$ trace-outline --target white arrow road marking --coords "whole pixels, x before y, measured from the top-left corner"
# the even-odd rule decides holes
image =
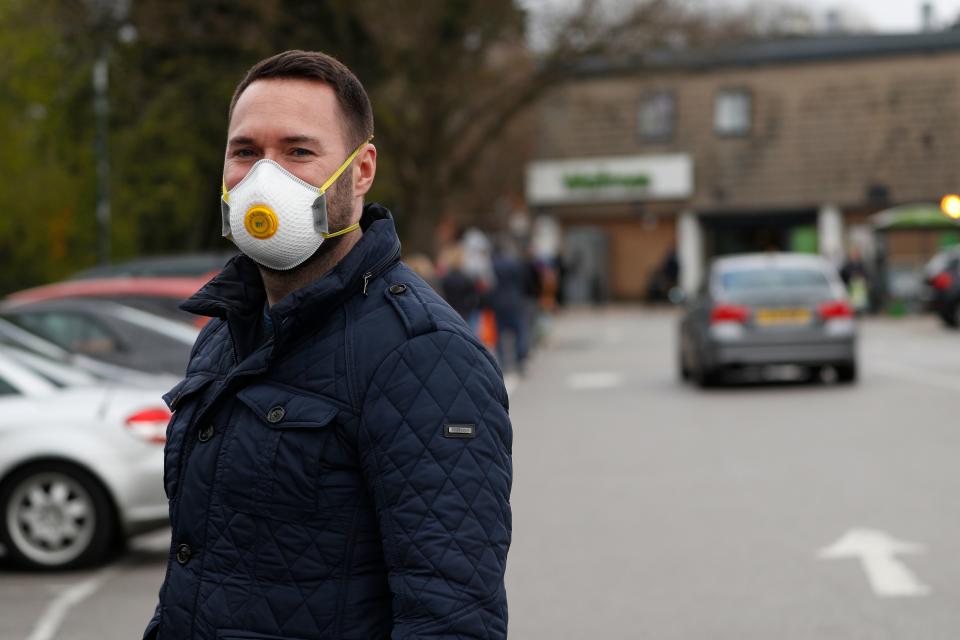
[[[71,609],[88,598],[101,588],[116,572],[111,567],[98,572],[86,580],[66,588],[60,595],[49,604],[37,623],[27,640],[51,640],[55,638],[64,620]]]
[[[838,559],[855,558],[860,560],[869,582],[876,596],[881,597],[910,597],[925,596],[931,593],[931,588],[919,582],[916,577],[904,563],[896,558],[896,554],[924,554],[924,548],[921,544],[897,540],[886,532],[870,529],[852,529],[831,545],[820,550],[818,556],[822,559]]]
[[[578,390],[599,389],[611,388],[619,386],[622,382],[622,375],[612,372],[581,372],[569,376],[567,380],[567,385],[572,389]]]

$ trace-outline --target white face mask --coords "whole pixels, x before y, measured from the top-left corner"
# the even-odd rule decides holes
[[[322,186],[316,187],[298,178],[272,160],[263,159],[256,162],[241,181],[227,192],[224,184],[221,206],[222,214],[223,236],[233,241],[242,252],[261,265],[278,270],[289,270],[302,264],[317,251],[325,239],[349,233],[359,228],[359,222],[334,233],[329,232],[326,193],[369,141],[369,139],[358,147]]]

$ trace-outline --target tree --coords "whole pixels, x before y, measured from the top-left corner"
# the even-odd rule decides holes
[[[503,190],[520,190],[522,165],[536,140],[530,108],[593,56],[629,56],[642,68],[644,54],[654,49],[708,46],[749,32],[752,27],[744,15],[720,18],[685,0],[643,0],[629,4],[591,0],[557,4],[567,9],[532,15],[515,0],[422,0],[413,4],[400,0],[134,0],[127,19],[139,37],[114,44],[110,61],[113,222],[113,258],[228,247],[219,236],[219,198],[228,101],[244,70],[263,57],[288,48],[324,50],[343,60],[362,79],[374,103],[380,163],[373,197],[394,209],[407,250],[431,250],[434,225],[449,214],[475,217],[494,210]],[[93,263],[95,255],[93,124],[90,73],[100,40],[117,34],[95,29],[90,0],[8,0],[0,5],[0,44],[8,54],[0,66],[0,124],[6,136],[0,167],[7,179],[0,187],[8,209],[0,219],[0,292],[56,278]]]
[[[93,259],[94,230],[85,224],[78,213],[92,201],[91,162],[92,146],[84,136],[77,136],[77,123],[90,111],[82,108],[85,82],[89,76],[70,64],[72,49],[65,41],[58,20],[62,16],[53,2],[10,1],[0,4],[0,47],[5,53],[0,69],[0,133],[4,142],[0,162],[0,198],[4,203],[4,211],[0,218],[0,293],[65,275],[77,257]]]

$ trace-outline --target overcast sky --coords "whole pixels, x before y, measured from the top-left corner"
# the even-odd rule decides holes
[[[882,31],[906,32],[918,30],[920,26],[921,0],[809,0],[803,3],[818,13],[825,13],[832,8],[850,9],[866,19],[873,28]],[[935,21],[942,27],[955,22],[960,12],[960,0],[931,0],[934,10]]]
[[[908,32],[920,30],[922,0],[698,0],[714,7],[719,2],[737,6],[741,6],[753,3],[777,2],[804,7],[814,13],[818,23],[823,24],[827,13],[832,9],[837,9],[854,19],[843,22],[869,25],[872,30],[888,32]],[[954,23],[960,15],[960,0],[929,0],[933,6],[935,26],[945,27]],[[578,0],[519,0],[526,6],[535,12],[549,11],[553,7],[575,6]],[[615,6],[630,0],[605,0]]]

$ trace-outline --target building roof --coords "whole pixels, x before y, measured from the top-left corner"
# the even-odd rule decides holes
[[[960,30],[901,34],[855,34],[790,38],[751,41],[725,47],[697,50],[658,50],[643,55],[626,58],[595,57],[586,59],[577,65],[576,72],[583,75],[599,75],[629,72],[640,68],[683,69],[697,70],[724,67],[790,64],[911,54],[925,54],[946,51],[960,51]]]

